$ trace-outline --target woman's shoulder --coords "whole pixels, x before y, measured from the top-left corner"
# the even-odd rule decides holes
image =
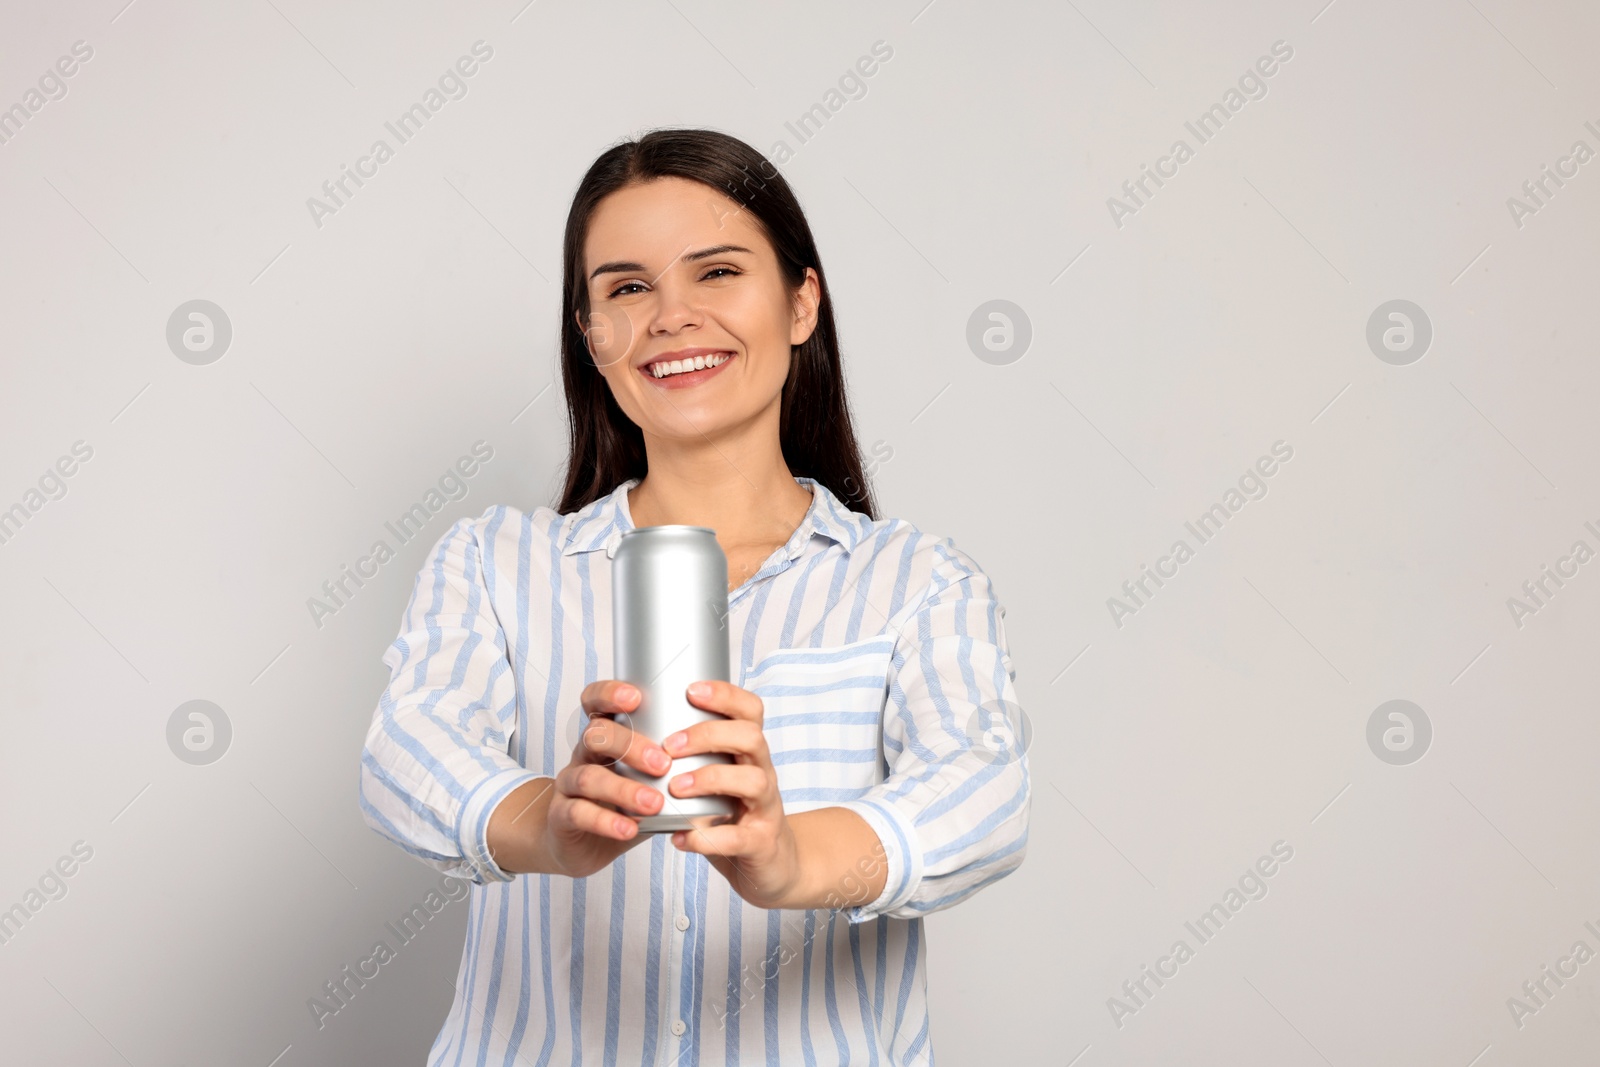
[[[451,530],[456,533],[469,532],[477,536],[480,541],[487,538],[501,536],[503,532],[530,529],[548,537],[549,523],[539,512],[550,510],[539,506],[527,511],[513,504],[489,504],[477,515],[463,515],[456,519]]]
[[[872,519],[862,513],[851,511],[847,513],[851,534],[845,542],[853,555],[865,555],[875,566],[893,565],[906,577],[929,592],[963,580],[976,580],[987,585],[988,576],[976,558],[958,544],[954,537],[929,530],[905,518],[890,516]]]
[[[603,548],[626,524],[620,497],[634,481],[627,481],[571,512],[563,513],[548,505],[502,503],[490,505],[476,517],[464,517],[456,523],[464,532],[469,531],[480,542],[496,541],[498,547],[519,549],[521,553],[542,556]]]
[[[560,514],[547,505],[522,506],[506,503],[490,504],[477,516],[464,516],[457,520],[456,529],[471,532],[481,542],[491,540],[502,541],[508,539],[530,546],[534,544],[554,544],[563,547],[571,541],[593,509],[587,508],[571,514]]]

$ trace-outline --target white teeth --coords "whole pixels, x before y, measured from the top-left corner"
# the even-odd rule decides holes
[[[651,365],[650,369],[653,376],[658,379],[677,374],[719,365],[730,358],[726,353],[709,356],[697,356],[690,359],[659,362]]]

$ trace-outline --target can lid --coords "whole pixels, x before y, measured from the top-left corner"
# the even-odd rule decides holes
[[[655,532],[666,533],[691,531],[715,534],[715,529],[702,526],[682,524],[663,524],[654,526],[638,527],[622,532],[623,537]]]

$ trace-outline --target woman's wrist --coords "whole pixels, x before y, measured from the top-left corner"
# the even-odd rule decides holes
[[[498,803],[491,814],[486,829],[486,839],[491,859],[508,874],[553,873],[545,844],[548,809],[555,792],[554,777],[540,777],[531,780],[513,790]]]
[[[795,873],[791,887],[773,907],[788,909],[816,909],[839,910],[868,903],[880,896],[888,874],[883,847],[875,831],[862,817],[846,808],[826,807],[787,816],[796,847]]]

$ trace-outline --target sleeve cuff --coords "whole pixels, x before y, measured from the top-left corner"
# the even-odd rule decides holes
[[[515,875],[502,869],[490,855],[487,840],[487,825],[496,806],[512,791],[527,782],[542,776],[521,766],[496,772],[473,788],[461,808],[456,829],[457,842],[462,851],[464,867],[473,881],[479,884],[512,881]]]
[[[887,868],[884,889],[873,902],[844,909],[849,923],[861,923],[898,908],[913,896],[923,876],[923,858],[915,828],[908,816],[891,806],[870,800],[843,802],[837,806],[853,811],[870,825],[881,842]]]

